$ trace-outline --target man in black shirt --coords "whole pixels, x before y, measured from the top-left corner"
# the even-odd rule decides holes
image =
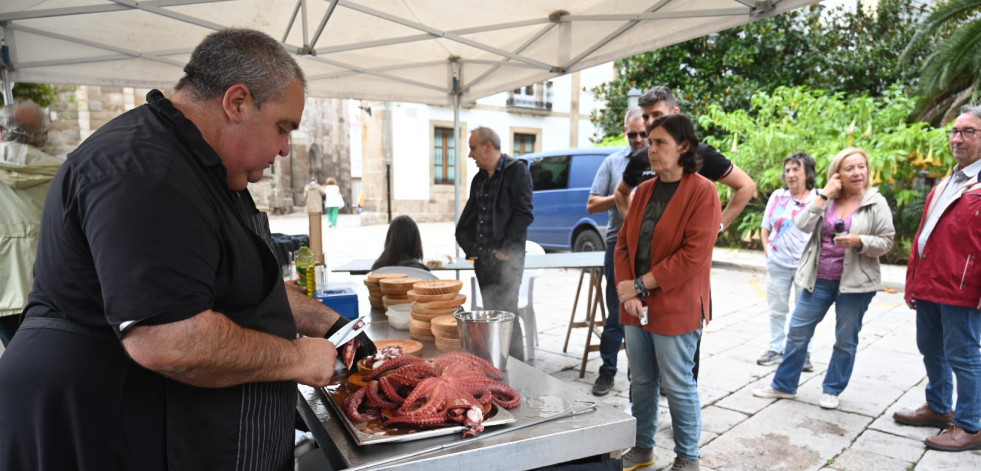
[[[293,469],[296,382],[322,387],[331,380],[338,351],[323,337],[347,322],[326,306],[284,286],[264,214],[257,211],[246,184],[258,181],[277,157],[290,153],[290,133],[296,129],[303,114],[305,78],[294,58],[274,39],[258,31],[231,29],[211,33],[194,51],[170,100],[154,89],[147,96],[147,103],[107,123],[71,153],[52,183],[43,212],[33,288],[20,330],[0,360],[0,469],[69,470]]]
[[[534,219],[532,199],[533,189],[529,170],[525,162],[513,158],[501,152],[499,135],[490,128],[480,126],[472,132],[469,141],[470,157],[474,159],[479,170],[472,180],[469,197],[456,228],[456,239],[468,258],[474,259],[474,267],[485,308],[510,312],[516,315],[518,311],[518,293],[523,276],[527,229]],[[521,325],[515,316],[511,333],[510,355],[523,361],[525,356]]]
[[[733,194],[722,213],[722,224],[720,232],[731,225],[754,196],[756,191],[755,182],[741,169],[735,165],[715,148],[700,142],[697,152],[702,161],[702,165],[698,173],[713,181],[725,184],[733,189]],[[629,207],[630,194],[633,188],[646,179],[645,172],[649,171],[650,165],[647,159],[647,153],[645,149],[631,154],[631,161],[624,172],[623,179],[617,189],[616,199],[618,207],[624,215]],[[640,98],[639,105],[643,110],[643,117],[646,127],[658,117],[680,112],[673,92],[668,87],[661,86],[653,88]]]

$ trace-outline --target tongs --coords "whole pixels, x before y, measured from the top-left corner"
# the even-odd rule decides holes
[[[327,340],[334,344],[335,348],[338,349],[345,344],[356,337],[369,326],[366,317],[360,317],[345,325],[339,330],[329,337]]]

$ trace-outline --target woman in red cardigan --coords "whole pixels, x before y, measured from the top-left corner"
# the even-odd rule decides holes
[[[648,130],[650,145],[648,157],[657,177],[640,185],[637,189],[619,235],[615,253],[615,276],[618,294],[622,303],[620,315],[624,328],[631,379],[632,413],[637,420],[636,444],[623,458],[625,471],[653,464],[654,437],[658,421],[658,398],[662,387],[667,398],[674,431],[676,459],[673,469],[697,470],[701,429],[700,402],[693,373],[694,355],[703,326],[710,318],[710,274],[712,250],[721,224],[721,205],[714,184],[696,173],[701,161],[695,152],[699,143],[692,124],[686,115],[674,114],[655,119]]]

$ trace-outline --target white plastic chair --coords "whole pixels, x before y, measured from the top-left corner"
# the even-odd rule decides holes
[[[535,360],[535,347],[539,342],[533,300],[534,281],[543,273],[541,269],[529,270],[525,269],[523,274],[518,296],[518,311],[517,316],[524,325],[524,335],[526,355],[526,360]],[[476,276],[471,279],[471,310],[478,310],[483,309],[481,293]],[[533,255],[545,254],[545,250],[538,244],[531,241],[526,241],[526,255]]]
[[[435,280],[440,279],[431,272],[423,269],[413,267],[399,266],[388,266],[386,267],[381,267],[371,272],[371,274],[384,273],[403,273],[410,277],[419,278],[424,281]]]

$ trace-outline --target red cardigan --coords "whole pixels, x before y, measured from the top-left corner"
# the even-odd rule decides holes
[[[665,335],[678,335],[695,331],[702,327],[701,320],[710,321],[710,275],[713,248],[721,222],[721,205],[714,183],[698,174],[685,174],[654,230],[651,248],[651,271],[660,286],[651,291],[644,301],[648,309],[649,322],[644,328],[649,332]],[[640,229],[646,206],[660,178],[655,178],[639,186],[632,200],[628,214],[619,233],[615,253],[615,278],[618,284],[622,281],[635,279],[635,263]],[[639,318],[627,314],[621,303],[620,323],[627,325],[639,325]]]

